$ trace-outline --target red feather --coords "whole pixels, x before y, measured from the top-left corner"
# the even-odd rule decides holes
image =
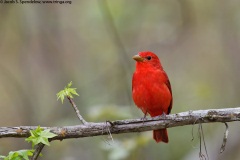
[[[149,113],[151,117],[162,115],[164,113],[169,114],[172,108],[172,94],[170,82],[166,73],[163,69],[160,62],[159,58],[154,53],[146,51],[148,52],[141,52],[137,55],[132,58],[136,60],[136,69],[133,75],[132,82],[132,97],[137,107],[141,109],[145,115]],[[168,144],[168,135],[166,129],[153,130],[153,137],[157,143],[162,141]]]

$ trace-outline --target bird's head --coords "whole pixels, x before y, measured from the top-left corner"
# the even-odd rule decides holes
[[[137,66],[153,67],[160,68],[158,67],[162,68],[160,61],[157,55],[152,52],[148,51],[143,51],[145,52],[140,52],[136,55],[132,57],[137,63]]]

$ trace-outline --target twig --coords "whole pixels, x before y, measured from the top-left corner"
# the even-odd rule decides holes
[[[196,120],[193,124],[192,126],[192,130],[191,135],[192,133],[192,137],[191,141],[195,140],[194,139],[194,126],[198,120],[197,118]]]
[[[111,126],[112,124],[108,121],[106,121],[106,126],[109,134],[109,136],[114,144],[114,141],[110,130],[108,125],[107,124],[108,123],[110,123]]]
[[[40,154],[45,145],[46,144],[40,143],[37,145],[37,147],[34,152],[32,157],[31,160],[36,160]]]
[[[206,146],[204,135],[202,124],[203,123],[199,123],[199,127],[198,131],[200,142],[200,150],[199,155],[200,159],[205,159],[209,159],[209,158]],[[206,155],[207,155],[207,158],[206,157],[202,152],[201,148],[202,150],[202,140],[203,142],[203,143]]]
[[[84,120],[84,119],[81,115],[79,110],[78,109],[76,105],[72,99],[72,97],[71,99],[68,95],[67,97],[68,99],[75,111],[77,115],[77,116],[82,123],[82,124],[86,125],[88,122]]]
[[[229,133],[228,124],[225,122],[224,121],[226,128],[223,139],[223,141],[222,145],[220,149],[220,154],[224,151],[226,146],[228,134]]]
[[[200,130],[200,125],[202,124],[199,124],[198,129],[198,135],[200,143],[199,146],[200,144],[199,155],[200,160],[204,160],[205,158],[204,154],[202,152],[202,138]]]

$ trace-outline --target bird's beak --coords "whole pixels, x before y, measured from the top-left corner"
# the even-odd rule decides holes
[[[132,58],[137,61],[139,62],[143,62],[144,61],[144,57],[143,59],[142,57],[138,55],[134,55]]]

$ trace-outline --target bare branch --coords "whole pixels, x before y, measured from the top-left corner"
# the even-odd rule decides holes
[[[159,129],[166,128],[204,123],[225,122],[240,121],[240,108],[226,108],[224,109],[218,109],[202,110],[182,112],[180,113],[168,115],[164,118],[160,117],[150,118],[146,118],[143,123],[141,119],[133,119],[113,121],[110,123],[102,122],[96,123],[92,123],[88,122],[87,124],[83,125],[70,126],[58,127],[40,127],[46,129],[50,129],[54,133],[58,135],[51,140],[60,140],[72,138],[78,138],[95,136],[106,135],[110,132],[113,134],[127,133],[134,132],[140,132]],[[17,127],[0,127],[0,138],[11,137],[20,138],[27,137],[31,134],[29,131],[37,128],[37,126],[21,126]]]
[[[71,99],[68,95],[67,97],[68,99],[71,104],[77,115],[77,116],[82,123],[82,124],[86,125],[88,122],[84,120],[84,119],[81,115],[79,110],[78,109],[76,105],[72,99],[72,97]]]
[[[224,121],[226,128],[223,139],[223,141],[222,145],[220,149],[220,154],[224,151],[226,146],[228,134],[229,132],[228,124],[225,122]]]
[[[198,131],[200,144],[199,158],[202,160],[202,159],[204,160],[206,160],[204,159],[209,160],[209,158],[206,146],[204,135],[202,124],[201,122],[199,125]],[[202,152],[202,140],[203,142],[204,147],[206,155],[206,157]]]
[[[45,145],[46,144],[41,143],[40,142],[37,146],[36,150],[35,150],[31,159],[32,160],[36,160],[40,154]]]

